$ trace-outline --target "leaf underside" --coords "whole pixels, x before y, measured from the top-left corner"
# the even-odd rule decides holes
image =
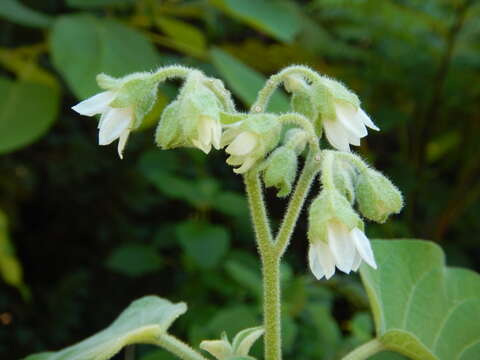
[[[480,351],[480,276],[475,272],[465,269],[446,267],[443,253],[440,247],[431,242],[416,240],[376,240],[372,242],[378,265],[378,271],[363,265],[361,269],[361,276],[368,294],[375,320],[377,337],[383,342],[388,349],[401,353],[413,359],[426,360],[434,359],[443,360],[476,360]]]

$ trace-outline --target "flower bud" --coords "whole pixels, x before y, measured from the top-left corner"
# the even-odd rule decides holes
[[[255,327],[241,330],[234,338],[231,345],[225,333],[222,335],[222,340],[211,340],[201,341],[200,348],[207,351],[218,360],[249,360],[254,359],[248,355],[248,354],[252,346],[259,337],[263,335],[264,331],[263,327]]]
[[[390,180],[377,171],[372,169],[368,169],[361,173],[356,184],[356,196],[360,212],[368,219],[381,223],[385,222],[389,215],[399,213],[403,206],[403,199],[400,192]]]
[[[308,141],[308,133],[304,130],[297,128],[293,128],[288,130],[285,134],[285,138],[284,142],[285,146],[292,149],[298,156],[303,152]]]
[[[355,183],[357,175],[355,168],[353,165],[347,162],[337,158],[333,165],[333,175],[335,187],[337,191],[338,191],[353,205],[355,198]]]
[[[237,173],[244,173],[251,169],[257,162],[265,157],[279,142],[281,130],[281,126],[276,115],[263,113],[250,115],[244,120],[231,126],[224,134],[222,140],[222,147],[227,146],[225,151],[230,155],[227,161],[228,164],[240,167],[233,170]]]
[[[268,158],[263,173],[264,182],[266,187],[274,187],[278,189],[277,197],[284,197],[290,194],[297,170],[297,156],[295,151],[285,146],[281,146],[272,152]]]
[[[158,146],[163,149],[169,149],[178,147],[182,146],[186,146],[185,140],[181,133],[181,124],[178,120],[178,114],[179,102],[175,101],[165,107],[162,113],[160,120],[156,129],[155,140]]]

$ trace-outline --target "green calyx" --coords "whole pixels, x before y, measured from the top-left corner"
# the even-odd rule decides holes
[[[298,165],[297,156],[295,151],[285,146],[281,146],[272,152],[266,161],[265,168],[263,175],[264,182],[266,187],[274,187],[278,189],[277,197],[284,197],[289,195],[292,189],[292,185],[295,179]]]
[[[356,186],[357,201],[359,209],[363,216],[373,221],[381,223],[385,222],[390,215],[399,213],[403,206],[403,198],[400,192],[390,180],[377,171],[372,169],[367,169],[360,174]]]
[[[351,230],[356,227],[363,231],[364,226],[363,222],[359,216],[352,207],[347,199],[335,190],[328,190],[324,189],[312,203],[309,210],[309,224],[308,237],[310,241],[319,241],[317,240],[327,241],[327,226],[330,221],[337,221],[342,223],[347,226],[349,230]]]

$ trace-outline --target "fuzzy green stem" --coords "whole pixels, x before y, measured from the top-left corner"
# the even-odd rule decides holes
[[[265,332],[264,336],[265,350],[265,360],[281,360],[282,356],[281,347],[281,305],[280,282],[280,258],[274,251],[267,251],[262,257],[263,284],[264,308],[264,324]]]
[[[374,339],[357,348],[341,359],[344,360],[362,360],[367,359],[371,356],[378,353],[386,350],[385,346],[378,339]]]
[[[176,65],[161,67],[154,73],[152,75],[153,80],[160,82],[162,82],[172,78],[185,78],[193,71],[199,71],[194,69],[182,66]]]
[[[306,163],[297,183],[295,190],[292,196],[275,241],[275,248],[280,258],[282,257],[289,243],[300,213],[313,181],[318,173],[320,165],[320,161],[316,152],[309,154]]]
[[[154,344],[162,347],[175,355],[179,358],[183,360],[208,360],[188,345],[175,337],[166,333],[164,333],[156,340]]]
[[[259,248],[260,255],[262,256],[273,247],[273,239],[268,219],[260,181],[257,173],[247,174],[244,179],[246,188],[246,191],[250,208],[250,211],[256,237],[257,244]]]
[[[305,66],[291,66],[286,68],[280,72],[270,77],[263,88],[259,91],[257,99],[251,108],[251,112],[265,112],[266,108],[271,97],[280,84],[285,81],[285,78],[290,75],[298,74],[312,82],[320,80],[320,75],[311,69]]]

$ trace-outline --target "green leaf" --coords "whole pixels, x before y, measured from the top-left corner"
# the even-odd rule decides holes
[[[155,340],[170,327],[173,321],[186,312],[187,308],[186,303],[178,303],[174,304],[167,300],[156,296],[146,296],[131,303],[129,307],[121,313],[117,319],[108,327],[104,330],[72,346],[56,352],[35,354],[28,357],[24,360],[103,360],[110,359],[125,346],[136,343],[149,343]]]
[[[21,264],[16,256],[14,247],[10,240],[8,230],[7,217],[0,208],[0,273],[4,281],[8,284],[17,288],[26,299],[29,295],[29,291],[23,281],[23,270]]]
[[[150,352],[146,355],[141,357],[140,360],[177,360],[177,357],[171,354],[165,350],[155,350],[151,352]]]
[[[34,10],[29,8],[25,6],[17,0],[1,0],[0,7],[0,17],[3,17],[12,22],[22,25],[27,26],[44,28],[49,26],[51,22],[51,18],[47,15]]]
[[[136,0],[67,0],[67,4],[72,7],[79,8],[90,8],[110,6],[114,6],[116,5],[121,6],[125,5],[134,4]]]
[[[254,28],[271,35],[277,39],[282,41],[291,42],[301,29],[300,19],[298,15],[297,8],[293,2],[282,0],[212,0],[212,3],[233,17],[238,19],[246,23]]]
[[[215,226],[204,222],[194,220],[181,223],[177,226],[176,233],[185,252],[199,266],[206,269],[215,267],[228,250],[230,240],[228,231],[224,228],[220,226]]]
[[[480,276],[476,273],[465,269],[446,267],[443,253],[440,247],[430,242],[415,240],[372,241],[378,266],[378,271],[363,265],[361,269],[361,275],[369,297],[375,321],[377,336],[389,350],[393,350],[415,359],[423,360],[434,359],[445,360],[458,359],[463,360],[474,359],[480,348]]]
[[[261,275],[258,271],[247,266],[239,261],[233,260],[228,260],[225,265],[225,269],[230,276],[237,282],[242,286],[249,290],[253,295],[260,299],[262,295],[262,284]]]
[[[256,99],[257,93],[265,84],[266,78],[258,72],[252,69],[224,51],[218,48],[215,48],[210,51],[213,63],[234,93],[237,96],[248,106],[252,105]],[[284,112],[288,110],[289,102],[286,96],[282,93],[276,92],[272,97],[270,101],[269,110],[276,112]]]
[[[156,253],[154,248],[150,246],[139,244],[126,244],[128,245],[123,245],[115,249],[109,257],[106,264],[109,268],[117,272],[133,277],[141,276],[159,270],[162,265],[162,258]]]
[[[188,55],[197,56],[204,56],[206,51],[206,39],[202,32],[194,26],[182,21],[177,20],[173,18],[163,17],[159,17],[156,21],[161,30],[167,34],[170,38],[165,39],[165,45],[173,48]]]
[[[59,101],[59,96],[58,91],[51,87],[42,84],[23,81],[12,81],[6,78],[0,77],[0,113],[0,154],[15,150],[31,143],[39,138],[50,128],[57,116]]]
[[[153,70],[158,65],[160,58],[154,47],[144,35],[111,19],[98,19],[90,16],[80,15],[61,16],[55,22],[51,36],[51,41],[53,62],[58,71],[65,77],[66,81],[78,98],[83,99],[99,92],[95,78],[97,74],[103,72],[113,76],[122,76],[134,72]]]

